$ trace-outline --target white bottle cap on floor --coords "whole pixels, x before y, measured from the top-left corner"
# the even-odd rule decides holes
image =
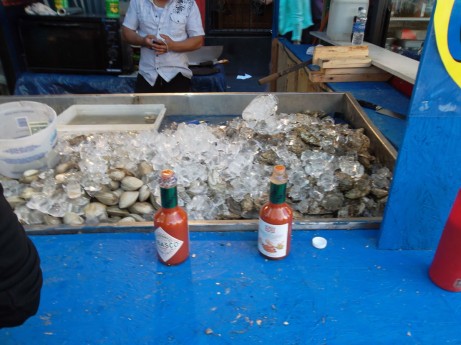
[[[325,238],[321,237],[314,237],[312,240],[312,244],[315,248],[319,249],[323,249],[326,248],[327,244],[327,240]]]

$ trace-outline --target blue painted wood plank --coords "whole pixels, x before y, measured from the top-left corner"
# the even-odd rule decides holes
[[[112,233],[34,236],[33,240],[41,255],[44,279],[41,305],[37,315],[18,328],[0,330],[0,345],[23,344],[45,345],[116,344],[335,344],[456,344],[461,342],[459,323],[461,315],[461,301],[459,295],[441,290],[429,280],[427,272],[434,251],[386,251],[377,249],[378,230],[373,230],[333,231],[297,231],[293,233],[291,254],[283,261],[268,261],[257,253],[257,232],[191,232],[191,250],[194,256],[178,267],[166,267],[157,262],[153,245],[154,237],[152,233]],[[325,250],[317,250],[311,246],[311,239],[318,234],[329,241]]]
[[[350,92],[356,99],[363,100],[374,103],[388,109],[405,115],[409,113],[410,99],[400,92],[387,82],[339,82],[337,83],[328,83],[328,85],[333,91],[340,92]],[[407,124],[407,121],[393,118],[381,114],[371,109],[363,109],[378,128],[397,150],[401,147]]]
[[[443,65],[437,47],[432,19],[428,28],[428,34],[411,102],[408,124],[397,161],[390,193],[381,229],[380,248],[387,249],[432,249],[436,247],[456,195],[461,186],[461,151],[459,147],[461,140],[461,106],[460,89],[447,73]],[[461,16],[460,12],[451,15]]]

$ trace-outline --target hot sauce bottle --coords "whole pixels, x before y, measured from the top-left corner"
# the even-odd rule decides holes
[[[258,249],[263,256],[269,259],[280,259],[284,258],[289,254],[292,228],[293,212],[286,202],[286,185],[288,179],[284,165],[275,165],[270,181],[270,200],[261,208],[258,226]]]
[[[178,205],[177,198],[177,180],[172,170],[162,170],[160,178],[161,208],[155,213],[154,218],[156,245],[159,260],[166,265],[176,265],[181,263],[187,259],[189,255],[189,241],[188,220],[186,211]]]

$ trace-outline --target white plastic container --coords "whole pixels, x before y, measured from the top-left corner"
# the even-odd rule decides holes
[[[152,130],[157,131],[163,119],[166,109],[165,104],[142,104],[130,105],[126,104],[112,105],[93,104],[91,105],[72,105],[59,115],[57,119],[57,126],[58,132],[96,132],[142,130]]]
[[[354,19],[358,12],[358,8],[362,7],[366,9],[368,14],[368,7],[369,3],[368,0],[332,0],[330,4],[329,16],[327,28],[327,36],[334,41],[344,41],[351,42],[351,38]]]
[[[8,177],[15,178],[21,177],[24,171],[32,169],[45,169],[54,167],[58,160],[58,154],[55,150],[57,142],[56,117],[56,112],[49,106],[41,103],[29,101],[21,101],[0,104],[0,174]]]

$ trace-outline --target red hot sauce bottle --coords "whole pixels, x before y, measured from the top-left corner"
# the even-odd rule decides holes
[[[269,259],[283,259],[289,254],[290,248],[293,214],[292,210],[285,201],[286,199],[286,185],[288,179],[284,165],[278,165],[274,167],[272,175],[270,179],[270,200],[261,208],[258,226],[258,249],[263,256]]]
[[[188,220],[186,211],[178,205],[177,198],[177,180],[172,170],[162,170],[160,177],[161,207],[154,215],[154,219],[156,246],[158,257],[161,262],[167,265],[176,265],[185,261],[189,255],[189,241]]]

